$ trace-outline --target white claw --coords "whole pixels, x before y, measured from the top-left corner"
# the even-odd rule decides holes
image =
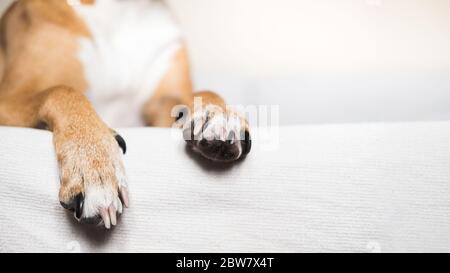
[[[114,206],[115,205],[111,205],[109,208],[109,214],[112,226],[116,226],[117,224],[116,210]]]
[[[199,122],[198,119],[196,123],[195,121],[194,131],[193,129],[193,135],[195,136],[199,136],[203,127],[203,122]]]
[[[117,202],[118,206],[117,210],[119,214],[122,214],[123,210],[123,206],[121,201],[120,200]]]
[[[103,208],[102,210],[101,208],[101,216],[102,218],[106,229],[110,229],[111,228],[111,224],[108,210]]]
[[[122,201],[124,206],[127,208],[129,207],[129,198],[128,191],[126,187],[122,186],[119,190],[121,198]]]

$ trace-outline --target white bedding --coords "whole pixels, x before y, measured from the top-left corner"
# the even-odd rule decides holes
[[[421,123],[313,125],[280,128],[280,146],[274,151],[263,151],[258,138],[254,139],[254,149],[247,160],[227,169],[213,168],[187,153],[182,138],[172,139],[170,129],[123,129],[119,131],[128,143],[129,151],[125,157],[131,192],[131,208],[125,211],[118,227],[111,231],[77,224],[71,215],[62,209],[58,200],[58,176],[50,133],[31,129],[0,128],[0,251],[79,252],[114,252],[287,252],[334,251],[345,252],[450,251],[450,122],[429,122]]]

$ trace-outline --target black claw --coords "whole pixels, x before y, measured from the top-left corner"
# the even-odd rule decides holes
[[[81,193],[77,195],[75,199],[76,204],[75,211],[75,215],[77,219],[80,219],[82,215],[84,203],[84,197]]]
[[[178,115],[175,119],[176,122],[180,125],[184,125],[188,116],[189,110],[186,106],[178,105],[179,106],[175,106],[178,111]]]
[[[181,120],[184,116],[184,113],[180,111],[178,114],[178,115],[175,120],[177,122]]]
[[[71,202],[67,204],[67,203],[60,202],[60,203],[62,206],[64,208],[68,210],[73,211],[75,212],[75,216],[79,221],[82,215],[84,203],[84,197],[82,193],[81,193],[79,194],[71,200]]]
[[[242,140],[243,150],[243,156],[244,156],[250,153],[252,145],[252,142],[250,134],[248,131],[245,131],[245,138],[243,142]]]
[[[115,138],[123,152],[123,154],[126,154],[127,148],[127,146],[125,141],[122,136],[118,135],[120,134],[115,134]]]
[[[194,123],[193,119],[190,123],[190,126],[184,129],[183,132],[183,137],[186,142],[190,145],[193,145],[194,143],[194,127]]]
[[[69,210],[73,210],[70,205],[69,205],[65,203],[60,201],[61,206],[65,209]]]

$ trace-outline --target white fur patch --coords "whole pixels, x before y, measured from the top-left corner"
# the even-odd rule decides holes
[[[94,5],[74,5],[74,9],[86,22],[92,34],[92,39],[81,39],[79,57],[83,65],[88,83],[88,96],[102,119],[111,127],[126,127],[143,125],[142,114],[142,108],[144,104],[151,96],[164,74],[168,70],[171,59],[182,43],[182,37],[179,27],[165,6],[158,2],[147,0],[97,0]]]
[[[196,140],[206,139],[208,141],[218,140],[225,141],[231,141],[239,150],[239,154],[238,159],[243,153],[241,142],[240,143],[242,133],[245,133],[245,121],[238,115],[232,112],[223,112],[220,107],[212,104],[208,104],[200,111],[193,114],[194,126],[193,133]]]
[[[113,205],[116,211],[120,214],[123,212],[123,205],[119,197],[117,192],[112,189],[109,184],[101,185],[93,185],[89,184],[85,186],[85,195],[82,218],[91,218],[96,216],[100,214],[100,209],[106,209]],[[115,171],[115,175],[117,180],[119,184],[119,189],[127,186],[127,178],[123,167],[116,156],[114,160]]]
[[[102,209],[108,209],[112,206],[115,208],[114,212],[122,213],[123,209],[123,205],[119,197],[121,190],[125,189],[126,194],[128,186],[127,181],[127,177],[123,163],[123,155],[121,150],[114,139],[103,138],[101,142],[94,145],[81,144],[71,141],[64,143],[59,149],[60,154],[64,155],[60,163],[60,176],[73,184],[83,183],[84,193],[84,200],[81,218],[92,218],[100,215]],[[105,151],[109,153],[104,165],[93,167],[91,158],[95,158],[96,152]],[[116,188],[116,180],[119,188],[119,193]],[[127,200],[129,196],[124,196]]]
[[[123,212],[122,211],[122,204],[118,196],[114,192],[114,191],[106,186],[91,185],[86,188],[85,193],[85,197],[82,218],[91,218],[100,214],[100,209],[110,207],[112,204],[119,213]]]

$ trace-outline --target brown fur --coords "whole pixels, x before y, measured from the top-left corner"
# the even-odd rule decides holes
[[[72,198],[84,190],[85,183],[79,180],[88,178],[90,183],[102,183],[111,187],[117,192],[117,183],[112,165],[114,154],[120,152],[116,142],[107,125],[102,122],[88,100],[83,94],[86,90],[87,84],[83,74],[83,69],[76,57],[77,41],[80,35],[87,36],[89,32],[83,23],[65,1],[53,0],[24,0],[15,2],[8,10],[1,21],[1,54],[2,68],[0,88],[0,124],[4,125],[28,127],[46,127],[53,131],[55,147],[60,168],[61,178],[60,201],[68,204]]]
[[[47,128],[53,132],[55,147],[60,168],[61,178],[60,201],[67,203],[83,190],[87,183],[95,183],[108,186],[118,194],[117,181],[113,168],[123,168],[122,163],[117,161],[116,154],[120,152],[110,129],[99,117],[85,95],[87,84],[82,66],[77,57],[78,45],[77,40],[82,36],[90,37],[89,29],[64,0],[18,0],[10,7],[1,20],[0,29],[0,125]],[[193,93],[186,48],[180,50],[174,57],[170,69],[162,79],[156,91],[143,108],[143,115],[148,125],[168,127],[175,121],[170,112],[174,105],[181,104],[192,105],[193,96],[201,96],[204,103],[212,103],[220,106],[225,111],[224,101],[213,92]],[[82,0],[83,4],[92,4],[94,0]]]
[[[193,111],[193,97],[201,97],[203,104],[215,104],[221,106],[225,111],[225,104],[222,98],[213,92],[207,91],[193,93],[188,54],[186,48],[182,48],[174,56],[170,67],[166,74],[162,79],[154,94],[146,104],[143,109],[144,113],[144,118],[147,124],[151,126],[168,127],[174,123],[174,118],[171,116],[171,112],[174,106],[179,105],[187,105]]]

